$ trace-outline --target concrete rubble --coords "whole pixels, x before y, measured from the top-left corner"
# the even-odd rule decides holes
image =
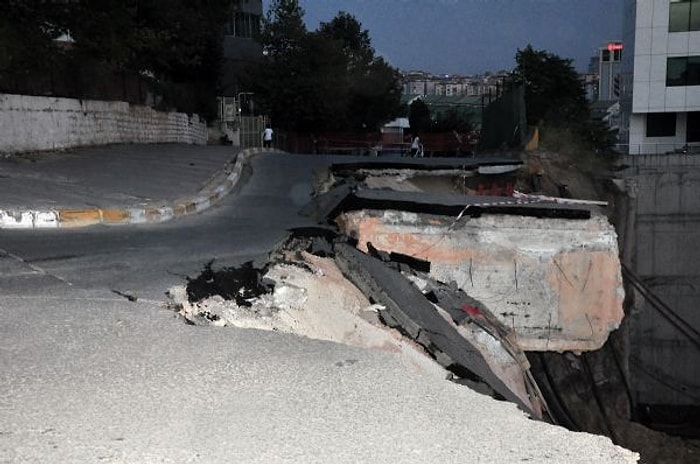
[[[239,305],[235,300],[216,295],[197,301],[190,301],[186,287],[174,287],[168,292],[174,306],[189,323],[199,325],[227,326],[290,333],[305,337],[396,353],[407,367],[441,378],[445,378],[446,372],[425,355],[417,344],[405,338],[397,331],[387,330],[378,318],[378,310],[381,306],[371,303],[356,287],[346,280],[332,258],[320,257],[300,250],[294,259],[272,264],[262,273],[262,277],[272,285],[269,293],[263,293],[250,300],[250,306]]]
[[[506,215],[485,215],[457,221],[452,217],[397,211],[364,210],[344,213],[338,219],[342,231],[357,240],[361,250],[366,251],[368,242],[382,251],[392,251],[428,261],[432,264],[431,276],[441,282],[456,282],[459,287],[488,306],[501,321],[515,331],[519,344],[524,350],[551,351],[586,351],[600,349],[610,332],[618,327],[623,317],[622,304],[624,297],[615,230],[601,214],[586,220],[576,220]]]
[[[473,182],[482,182],[478,164],[468,167],[433,166],[431,175],[393,165],[369,171],[361,165],[336,167],[317,175],[315,200],[304,212],[318,220],[319,229],[291,232],[289,239],[271,254],[268,264],[257,271],[248,266],[245,279],[238,270],[227,270],[240,282],[229,289],[216,288],[225,277],[207,268],[199,279],[190,279],[188,287],[171,289],[172,303],[188,323],[251,328],[292,333],[307,337],[398,353],[404,365],[440,378],[447,378],[488,395],[515,403],[531,417],[558,424],[560,413],[551,411],[531,371],[526,352],[585,352],[598,350],[622,321],[624,293],[615,230],[594,203],[569,202],[543,197],[474,196]],[[489,165],[487,170],[507,175],[518,165],[506,161]],[[468,196],[450,194],[456,178],[460,187],[473,193]],[[203,293],[195,290],[197,280],[206,289]],[[499,184],[486,189],[497,194]]]
[[[515,332],[518,345],[525,351],[581,352],[599,350],[622,321],[624,293],[616,231],[601,211],[603,203],[522,194],[514,189],[513,170],[520,166],[513,160],[492,159],[450,167],[444,159],[435,165],[392,164],[379,166],[360,164],[334,166],[316,176],[318,195],[310,210],[338,226],[341,233],[357,241],[359,249],[366,252],[369,246],[388,253],[395,252],[431,263],[430,276],[439,281],[452,283],[487,306],[500,321]],[[385,177],[399,185],[411,183],[412,187],[389,190],[391,182],[382,182],[380,190],[369,188]],[[482,172],[500,173],[489,176]]]
[[[528,372],[529,366],[523,353],[511,341],[513,337],[509,330],[498,323],[479,303],[454,289],[446,288],[428,277],[405,267],[403,273],[378,259],[367,255],[342,242],[332,244],[334,258],[317,256],[307,252],[310,241],[293,237],[271,256],[270,266],[258,271],[265,286],[257,287],[258,278],[250,278],[251,267],[246,264],[241,269],[222,271],[224,275],[237,276],[240,287],[222,288],[216,283],[221,279],[207,266],[201,276],[217,291],[226,295],[210,294],[200,301],[196,297],[204,295],[198,289],[199,278],[190,280],[188,287],[173,288],[168,292],[179,313],[191,324],[240,327],[285,332],[307,337],[392,352],[400,355],[405,366],[442,378],[450,378],[484,393],[514,402],[533,417],[542,418],[547,414],[544,400]]]

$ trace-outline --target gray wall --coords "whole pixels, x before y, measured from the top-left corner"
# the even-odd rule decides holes
[[[700,156],[684,155],[643,155],[625,157],[622,163],[631,166],[625,172],[628,181],[633,183],[636,193],[629,201],[630,213],[623,240],[629,240],[628,255],[622,259],[653,293],[694,328],[700,330]],[[630,331],[630,367],[634,400],[643,404],[690,405],[700,406],[700,350],[646,301],[639,293],[635,293],[635,304],[628,319]]]
[[[156,111],[151,108],[122,102],[113,102],[46,97],[0,94],[0,152],[21,152],[62,149],[74,147],[122,143],[174,143],[205,144],[207,140],[207,125],[196,115],[191,116],[181,113]]]

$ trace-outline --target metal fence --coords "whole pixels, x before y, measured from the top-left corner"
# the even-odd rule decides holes
[[[240,136],[240,144],[243,149],[262,146],[262,137],[265,126],[266,120],[264,116],[240,116],[239,122]],[[274,140],[273,136],[273,145],[275,145]]]
[[[259,116],[243,115],[241,109],[240,102],[237,98],[231,97],[218,97],[218,115],[223,129],[230,141],[244,149],[262,146],[262,136],[267,120],[264,116]]]
[[[617,144],[613,146],[614,150],[621,154],[632,155],[659,154],[700,154],[700,143],[670,142],[668,143],[652,143],[630,144]]]

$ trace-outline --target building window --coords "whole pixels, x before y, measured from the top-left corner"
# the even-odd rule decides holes
[[[687,57],[676,57],[667,59],[667,77],[666,84],[668,87],[679,86],[693,86],[700,85],[700,56],[691,56]]]
[[[687,142],[700,142],[700,112],[688,112],[687,115]]]
[[[676,113],[647,113],[646,120],[646,137],[672,137],[676,135]]]
[[[617,62],[621,61],[621,56],[622,50],[620,49],[608,50],[610,49],[602,49],[601,52],[601,61],[606,62],[611,62],[609,61]]]
[[[225,29],[226,35],[230,35],[241,38],[258,38],[260,33],[261,17],[258,15],[241,12],[235,12],[232,19],[226,24]]]
[[[670,7],[669,28],[669,32],[681,32],[696,31],[700,30],[700,0],[671,0]]]

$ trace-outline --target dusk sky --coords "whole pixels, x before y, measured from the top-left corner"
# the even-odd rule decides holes
[[[356,17],[369,32],[375,51],[401,70],[421,70],[439,74],[476,74],[486,71],[511,70],[515,65],[514,58],[516,51],[530,43],[537,49],[544,49],[565,58],[573,58],[575,67],[582,71],[586,69],[591,56],[595,55],[597,48],[609,40],[620,40],[622,25],[622,0],[300,0],[308,29],[315,30],[321,22],[328,22],[340,11],[346,11]],[[264,9],[266,13],[271,0],[263,0]]]

